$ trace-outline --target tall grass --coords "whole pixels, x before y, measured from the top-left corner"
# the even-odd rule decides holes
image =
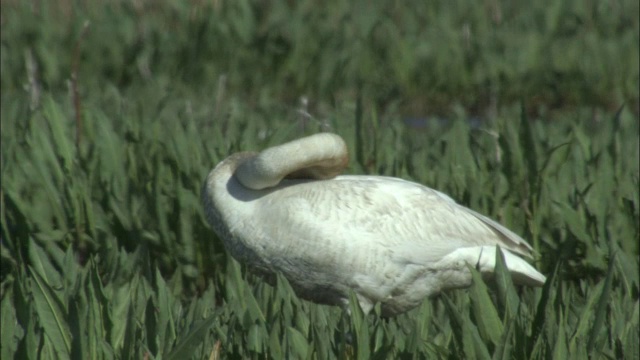
[[[298,2],[134,2],[128,3],[2,2],[1,109],[2,173],[0,314],[3,358],[506,358],[639,358],[639,262],[638,27],[637,2],[498,3],[436,3],[421,5]],[[262,148],[327,128],[343,136],[352,150],[349,172],[399,176],[444,191],[461,203],[498,220],[530,241],[539,254],[535,265],[550,278],[543,289],[516,289],[502,270],[487,284],[475,276],[472,288],[425,300],[421,307],[392,319],[363,315],[354,302],[349,318],[339,309],[297,300],[284,278],[271,288],[230,258],[203,218],[200,187],[209,169],[232,152]],[[70,78],[76,70],[80,107],[74,107]],[[73,67],[75,46],[80,48],[77,70]],[[86,19],[89,32],[80,37]]]

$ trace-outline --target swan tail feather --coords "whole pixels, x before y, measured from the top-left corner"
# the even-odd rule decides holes
[[[495,271],[496,261],[496,247],[492,246],[477,246],[458,249],[446,257],[466,261],[469,265],[474,266],[484,275],[493,275]],[[510,252],[500,248],[504,258],[506,266],[515,284],[530,286],[543,286],[547,278],[539,272],[525,260]]]

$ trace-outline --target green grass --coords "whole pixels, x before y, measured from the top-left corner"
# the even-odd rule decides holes
[[[2,163],[1,198],[1,358],[8,358],[251,358],[492,358],[496,359],[597,358],[639,359],[639,246],[640,240],[638,2],[491,2],[479,3],[447,2],[410,6],[390,2],[375,6],[354,3],[303,1],[292,7],[285,1],[257,4],[245,1],[104,3],[2,1],[0,66]],[[345,137],[351,151],[350,173],[399,176],[444,191],[461,203],[502,222],[528,240],[539,254],[534,265],[550,278],[543,289],[516,288],[500,269],[494,281],[475,280],[472,287],[426,300],[421,307],[392,319],[362,315],[354,303],[348,318],[338,309],[297,300],[284,278],[271,288],[229,257],[205,221],[199,194],[207,172],[230,153],[263,148],[327,128]],[[77,71],[79,113],[68,81]]]

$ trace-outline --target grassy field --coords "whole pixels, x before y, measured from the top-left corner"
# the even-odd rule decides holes
[[[440,2],[407,5],[400,2],[238,1],[1,1],[1,271],[0,279],[1,355],[3,359],[69,358],[78,359],[280,359],[421,359],[425,358],[472,359],[639,359],[640,125],[638,1]],[[229,257],[205,221],[199,194],[207,171],[233,151],[257,150],[318,131],[331,131],[343,135],[352,151],[349,173],[389,175],[409,179],[443,191],[468,207],[498,220],[528,240],[539,254],[534,265],[550,278],[542,289],[515,288],[501,267],[491,282],[476,278],[472,287],[425,300],[421,307],[393,319],[362,315],[354,303],[351,318],[338,309],[297,300],[284,278],[271,288]]]

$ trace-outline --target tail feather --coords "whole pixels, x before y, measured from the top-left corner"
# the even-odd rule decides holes
[[[543,286],[546,280],[545,276],[539,272],[525,260],[510,252],[500,248],[505,260],[505,264],[512,276],[514,283],[529,286]],[[465,261],[471,265],[477,267],[482,274],[492,274],[495,272],[496,260],[496,247],[492,246],[480,246],[476,247],[470,247],[458,249],[448,256],[454,258]]]

